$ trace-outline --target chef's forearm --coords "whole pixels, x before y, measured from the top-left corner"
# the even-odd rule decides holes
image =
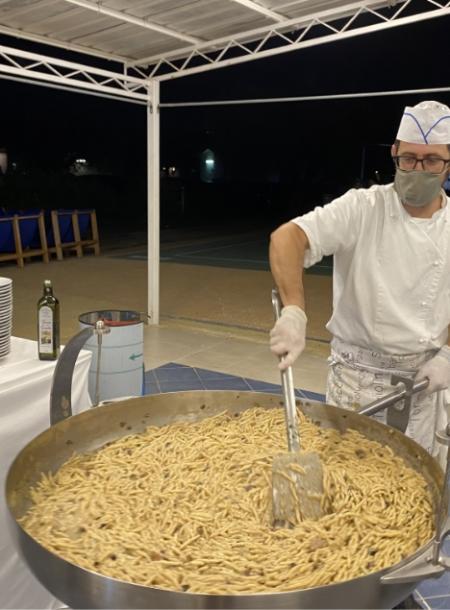
[[[281,226],[271,234],[270,248],[269,252],[270,256],[270,264],[272,273],[275,283],[278,288],[283,305],[299,305],[304,311],[305,307],[305,300],[303,282],[303,266],[305,251],[309,246],[308,239],[304,231],[297,225],[291,222]]]

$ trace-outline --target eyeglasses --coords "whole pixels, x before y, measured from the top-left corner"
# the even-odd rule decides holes
[[[398,169],[406,172],[415,170],[418,163],[421,163],[423,170],[435,174],[442,174],[450,162],[450,159],[443,159],[440,157],[431,156],[420,159],[411,155],[400,155],[398,156],[393,156],[394,163]]]

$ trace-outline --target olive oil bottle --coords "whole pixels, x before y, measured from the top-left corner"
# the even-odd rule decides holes
[[[43,295],[39,300],[37,304],[38,324],[38,354],[40,360],[54,360],[58,358],[60,349],[60,325],[59,302],[53,294],[53,288],[50,280],[44,280]]]

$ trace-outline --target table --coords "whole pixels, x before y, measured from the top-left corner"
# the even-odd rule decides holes
[[[8,530],[7,513],[4,492],[5,480],[10,464],[18,453],[31,439],[50,426],[49,415],[49,403],[51,383],[56,361],[45,362],[38,359],[37,342],[15,337],[11,337],[11,353],[0,360],[0,549],[0,608],[34,608],[39,609],[62,608],[64,604],[52,596],[36,579],[16,551]],[[83,350],[78,357],[74,372],[72,386],[72,407],[74,415],[90,407],[91,403],[88,392],[88,375],[91,358],[91,352]]]

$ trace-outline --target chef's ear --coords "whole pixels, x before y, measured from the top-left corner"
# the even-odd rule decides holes
[[[398,152],[399,144],[398,140],[397,140],[392,144],[391,149],[391,155],[392,157],[396,156],[397,152]]]

